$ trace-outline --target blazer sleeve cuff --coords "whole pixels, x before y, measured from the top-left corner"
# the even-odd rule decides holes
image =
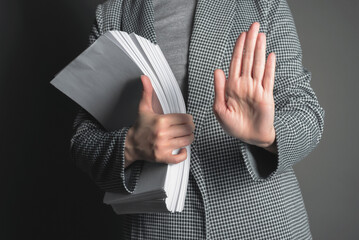
[[[247,142],[240,141],[240,147],[241,153],[243,157],[245,165],[249,173],[253,180],[258,181],[264,181],[270,179],[276,173],[279,166],[280,159],[278,155],[270,152],[260,147],[246,143]]]
[[[277,174],[280,169],[283,169],[285,165],[285,159],[290,153],[290,149],[286,147],[288,144],[288,133],[285,127],[278,116],[275,116],[274,121],[274,127],[276,135],[275,141],[277,148],[277,154],[270,152],[263,148],[240,141],[240,147],[241,153],[243,157],[245,165],[249,173],[253,180],[258,181],[265,181],[270,179]]]
[[[320,140],[322,131],[320,127],[316,128],[315,125],[304,122],[299,120],[299,116],[294,116],[289,113],[291,112],[278,112],[274,118],[274,127],[276,135],[277,154],[272,153],[260,147],[246,143],[241,141],[240,148],[246,167],[253,180],[258,181],[266,181],[285,171],[304,158],[313,150]],[[324,110],[322,110],[322,114],[324,117]]]
[[[121,175],[120,173],[122,180],[124,189],[129,193],[131,193],[134,191],[138,181],[141,171],[143,163],[143,161],[136,161],[129,166],[125,169],[125,142],[127,134],[128,131],[130,127],[126,127],[124,128],[123,128],[121,133],[120,136],[120,151],[121,151],[120,155],[122,164],[121,165]]]
[[[113,192],[132,193],[134,190],[138,180],[142,166],[141,161],[136,162],[132,164],[133,166],[128,170],[124,168],[125,162],[124,156],[126,135],[130,127],[124,127],[114,131],[108,132],[89,114],[85,111],[81,109],[74,121],[74,132],[71,140],[70,149],[70,154],[76,165],[90,176],[91,178],[101,190],[108,192]]]

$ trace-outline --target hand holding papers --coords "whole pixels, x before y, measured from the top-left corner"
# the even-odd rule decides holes
[[[157,111],[162,110],[163,114],[176,113],[186,113],[185,103],[179,86],[159,46],[138,35],[117,31],[110,31],[103,35],[93,44],[58,74],[50,83],[77,103],[93,116],[109,131],[132,125],[135,122],[142,89],[140,76],[145,75],[149,77],[156,97],[152,98],[153,106],[160,106]],[[186,146],[187,154],[186,160],[177,164],[152,163],[145,161],[135,189],[132,194],[116,193],[105,193],[104,203],[111,204],[117,214],[152,212],[179,212],[183,210],[188,181],[190,161],[190,145]],[[178,153],[180,149],[175,149],[174,154]]]
[[[185,147],[193,142],[194,138],[194,129],[195,127],[192,115],[183,113],[157,114],[152,105],[154,93],[150,80],[146,75],[142,75],[141,79],[143,86],[143,91],[141,100],[139,104],[138,116],[136,122],[127,132],[125,145],[126,147],[124,152],[126,161],[125,162],[125,167],[137,160],[142,159],[153,162],[164,163],[179,163],[187,158],[187,151]],[[178,149],[182,148],[178,154],[172,154],[174,149]]]

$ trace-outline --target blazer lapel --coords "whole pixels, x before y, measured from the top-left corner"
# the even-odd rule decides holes
[[[197,140],[200,133],[205,115],[211,108],[214,95],[213,82],[213,73],[215,69],[220,67],[223,55],[225,50],[227,38],[232,25],[232,21],[235,11],[235,0],[198,0],[193,26],[189,49],[188,78],[188,106],[187,113],[193,115],[195,126],[195,135]],[[154,26],[154,14],[153,3],[151,0],[135,1],[128,0],[123,2],[122,31],[133,32],[146,38],[152,42],[157,44]],[[191,149],[192,153],[191,162],[191,170],[202,194],[205,204],[208,201],[203,174],[201,169],[200,162],[196,149],[196,141],[193,141]]]

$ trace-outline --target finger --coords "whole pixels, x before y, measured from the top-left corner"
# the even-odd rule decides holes
[[[225,88],[226,80],[225,73],[220,69],[216,69],[214,73],[214,79],[215,95],[213,107],[216,111],[219,110],[225,106]]]
[[[266,42],[266,37],[264,33],[259,33],[258,36],[256,43],[255,53],[254,54],[253,75],[254,80],[259,81],[261,82],[263,78],[265,66]]]
[[[174,164],[179,163],[187,159],[187,150],[186,148],[182,148],[178,153],[174,155],[171,152],[171,156],[169,156],[168,161],[168,163],[170,163]]]
[[[142,87],[143,85],[142,96],[139,105],[139,111],[142,112],[153,112],[152,105],[152,100],[153,88],[150,79],[145,75],[141,75]]]
[[[159,124],[162,124],[166,126],[170,126],[174,125],[181,124],[193,123],[193,116],[189,114],[179,113],[172,113],[170,114],[161,115],[159,121],[161,121],[163,122]]]
[[[235,78],[234,79],[238,76],[240,76],[241,70],[241,66],[243,51],[244,44],[247,32],[242,32],[238,38],[237,39],[232,55],[232,59],[230,64],[229,73],[229,79],[231,76]]]
[[[169,139],[168,142],[168,146],[172,149],[176,149],[184,147],[190,145],[194,140],[194,134],[192,133],[189,135],[176,138]]]
[[[263,87],[266,91],[273,92],[274,81],[275,77],[275,73],[276,57],[274,52],[270,53],[267,59],[263,81]]]
[[[169,133],[168,137],[171,138],[176,138],[190,135],[191,134],[194,132],[194,128],[195,128],[193,123],[191,124],[184,124],[171,126],[169,129]]]
[[[241,71],[242,71],[241,77],[242,76],[252,76],[252,70],[254,54],[254,51],[258,34],[260,24],[258,22],[254,22],[251,26],[245,40],[243,60],[242,67]]]

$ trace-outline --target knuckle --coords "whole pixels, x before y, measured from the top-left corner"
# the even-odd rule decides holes
[[[183,137],[180,141],[180,144],[178,144],[182,147],[187,145],[190,144],[190,138],[188,137],[184,138]]]
[[[195,137],[194,138],[194,133],[191,134],[190,143],[192,143],[194,141]]]
[[[157,119],[156,123],[157,127],[161,128],[161,127],[165,125],[167,121],[166,117],[163,115],[164,116],[159,116]]]
[[[191,132],[191,126],[189,124],[185,124],[187,125],[183,126],[183,134],[186,135],[190,134]]]
[[[188,132],[188,134],[189,134],[193,127],[193,125],[190,121],[190,123],[188,123],[185,125],[183,127],[186,132]]]
[[[191,114],[187,114],[189,118],[190,121],[193,122],[193,116]]]
[[[155,135],[156,139],[161,139],[165,137],[166,133],[164,129],[160,128],[159,128],[155,131]]]
[[[192,143],[194,139],[193,135],[194,137],[194,135],[192,132],[189,136],[185,137],[182,138],[178,140],[178,146],[183,147],[188,145]]]
[[[192,122],[190,125],[190,130],[192,133],[195,129],[195,124]]]
[[[155,146],[157,150],[163,150],[166,146],[166,141],[162,139],[157,139],[155,142]]]

